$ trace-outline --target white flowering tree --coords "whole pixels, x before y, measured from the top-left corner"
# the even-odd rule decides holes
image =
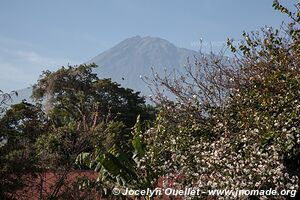
[[[156,121],[156,126],[144,133],[144,140],[147,146],[147,151],[140,164],[155,174],[157,178],[166,176],[165,181],[172,181],[174,186],[183,188],[190,186],[197,187],[204,191],[211,189],[231,189],[235,190],[250,189],[276,189],[280,191],[284,189],[298,190],[298,181],[300,174],[300,78],[300,34],[299,30],[300,14],[300,2],[295,5],[296,11],[292,12],[277,1],[273,1],[273,8],[289,15],[290,21],[279,29],[275,29],[268,27],[262,28],[260,32],[244,33],[244,40],[236,46],[229,39],[228,44],[236,59],[228,59],[224,56],[211,54],[208,58],[201,54],[200,60],[196,60],[195,65],[186,66],[186,74],[178,74],[171,78],[155,76],[152,82],[158,91],[162,86],[176,96],[176,103],[169,101],[159,92],[157,100],[161,109]],[[270,197],[251,197],[243,196],[239,199],[257,199],[261,198],[284,199],[289,197],[277,195]]]

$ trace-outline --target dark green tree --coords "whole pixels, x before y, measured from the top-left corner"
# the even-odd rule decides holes
[[[44,102],[48,119],[51,123],[51,127],[47,134],[39,138],[36,144],[40,156],[44,163],[48,163],[48,167],[65,171],[71,170],[75,168],[74,161],[81,152],[90,153],[98,152],[98,156],[103,155],[109,155],[117,160],[120,155],[124,160],[129,159],[121,166],[126,166],[124,169],[130,170],[129,161],[134,162],[131,158],[133,155],[131,141],[132,137],[131,128],[135,123],[138,116],[142,116],[143,121],[153,118],[154,114],[154,109],[150,106],[146,106],[144,98],[139,95],[139,92],[124,88],[109,79],[100,79],[92,71],[97,65],[92,64],[88,65],[81,65],[67,68],[63,67],[55,72],[46,71],[42,75],[38,82],[34,87],[33,93],[33,97],[37,100]],[[114,155],[111,151],[114,151]]]
[[[24,102],[14,105],[8,110],[0,120],[0,192],[0,199],[13,198],[15,194],[14,191],[21,188],[27,184],[26,180],[30,179],[40,170],[39,161],[34,146],[37,138],[47,132],[48,124],[40,107]]]
[[[145,102],[144,98],[140,96],[139,92],[135,92],[130,89],[124,88],[109,79],[99,79],[96,74],[92,72],[93,68],[98,67],[94,64],[88,65],[81,65],[67,68],[63,67],[55,72],[46,71],[42,75],[38,82],[34,87],[33,94],[33,98],[46,101],[46,110],[53,121],[58,127],[63,125],[70,120],[81,121],[90,127],[102,121],[109,120],[121,121],[128,127],[133,126],[138,115],[149,117],[145,111]]]

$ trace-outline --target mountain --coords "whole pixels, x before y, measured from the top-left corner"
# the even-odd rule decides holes
[[[195,51],[177,47],[168,41],[167,40],[155,37],[144,37],[136,36],[131,38],[126,39],[113,47],[91,59],[87,63],[95,63],[99,66],[95,71],[99,76],[101,78],[112,78],[112,80],[118,82],[121,86],[131,88],[136,91],[140,91],[142,95],[147,96],[151,94],[150,90],[145,83],[141,80],[140,76],[147,76],[152,77],[151,67],[153,67],[156,73],[160,74],[164,74],[165,70],[172,71],[173,69],[182,70],[188,56],[192,58],[199,53]],[[32,101],[30,97],[33,89],[30,87],[22,90],[18,90],[18,96],[13,96],[13,100],[10,104],[20,103],[24,98],[30,102]]]
[[[144,37],[137,36],[126,39],[113,47],[91,59],[88,63],[95,63],[99,66],[96,71],[100,78],[112,78],[112,80],[118,82],[124,87],[132,88],[136,91],[141,91],[142,94],[147,96],[151,94],[149,89],[145,83],[141,80],[140,76],[152,76],[151,67],[159,74],[163,74],[165,70],[170,71],[174,69],[182,70],[184,63],[185,65],[188,57],[193,57],[199,53],[195,51],[177,47],[168,41],[167,40],[155,37]]]

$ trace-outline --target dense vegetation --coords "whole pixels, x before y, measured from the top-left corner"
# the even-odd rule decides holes
[[[143,97],[140,97],[138,92],[134,92],[130,89],[126,89],[108,79],[98,79],[96,75],[92,73],[92,68],[97,67],[93,64],[65,68],[63,67],[55,72],[45,71],[34,87],[33,93],[33,97],[38,103],[35,105],[24,102],[12,106],[3,116],[0,121],[0,133],[2,142],[1,151],[1,194],[3,198],[15,198],[14,191],[28,184],[26,179],[31,179],[35,176],[46,171],[55,171],[64,172],[61,176],[62,180],[68,172],[79,168],[75,163],[77,157],[81,152],[90,153],[100,149],[106,155],[110,155],[109,151],[113,148],[119,148],[125,155],[130,155],[133,147],[129,144],[133,137],[131,134],[131,129],[139,115],[143,122],[146,122],[154,117],[154,109],[150,106],[146,106]],[[52,198],[57,197],[58,193],[54,192],[48,196],[43,198]]]
[[[279,29],[268,27],[262,28],[260,32],[244,33],[244,41],[237,45],[228,39],[228,46],[233,54],[233,58],[228,58],[221,53],[208,55],[200,53],[200,57],[192,64],[185,66],[186,74],[174,73],[164,77],[155,74],[153,78],[144,79],[151,85],[156,94],[154,98],[155,108],[145,104],[144,98],[137,92],[124,88],[108,79],[100,79],[92,71],[94,64],[62,68],[55,72],[45,71],[33,89],[33,96],[37,103],[33,105],[26,102],[11,106],[9,110],[3,110],[0,125],[1,152],[0,161],[0,199],[18,199],[17,191],[28,185],[33,178],[47,172],[58,173],[60,177],[52,190],[48,193],[40,193],[39,199],[92,199],[99,196],[113,199],[112,188],[126,189],[141,189],[170,186],[176,188],[196,187],[204,191],[211,189],[255,189],[259,190],[272,188],[278,191],[286,189],[299,190],[300,164],[300,35],[299,27],[300,19],[300,3],[296,4],[295,12],[289,10],[278,2],[274,0],[273,7],[289,16],[290,20]],[[98,179],[79,178],[69,191],[60,192],[68,173],[75,170],[92,170],[97,172]],[[175,97],[172,101],[160,90],[163,88],[168,90]],[[9,95],[1,93],[0,106],[8,100]],[[271,199],[287,199],[291,197],[277,195],[264,197]],[[241,196],[240,199],[264,199],[262,196]],[[219,196],[215,199],[235,199],[237,197]],[[204,194],[199,199],[211,198]]]

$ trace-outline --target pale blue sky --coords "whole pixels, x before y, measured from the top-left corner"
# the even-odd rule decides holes
[[[0,0],[0,89],[7,91],[24,88],[35,82],[42,70],[55,69],[62,65],[77,64],[87,61],[93,57],[116,44],[124,39],[135,35],[160,37],[168,40],[177,46],[196,50],[200,47],[196,45],[201,37],[207,43],[211,42],[214,49],[218,49],[228,37],[239,40],[243,30],[247,31],[256,30],[264,25],[279,26],[285,16],[273,10],[272,5],[272,0],[25,0]]]

